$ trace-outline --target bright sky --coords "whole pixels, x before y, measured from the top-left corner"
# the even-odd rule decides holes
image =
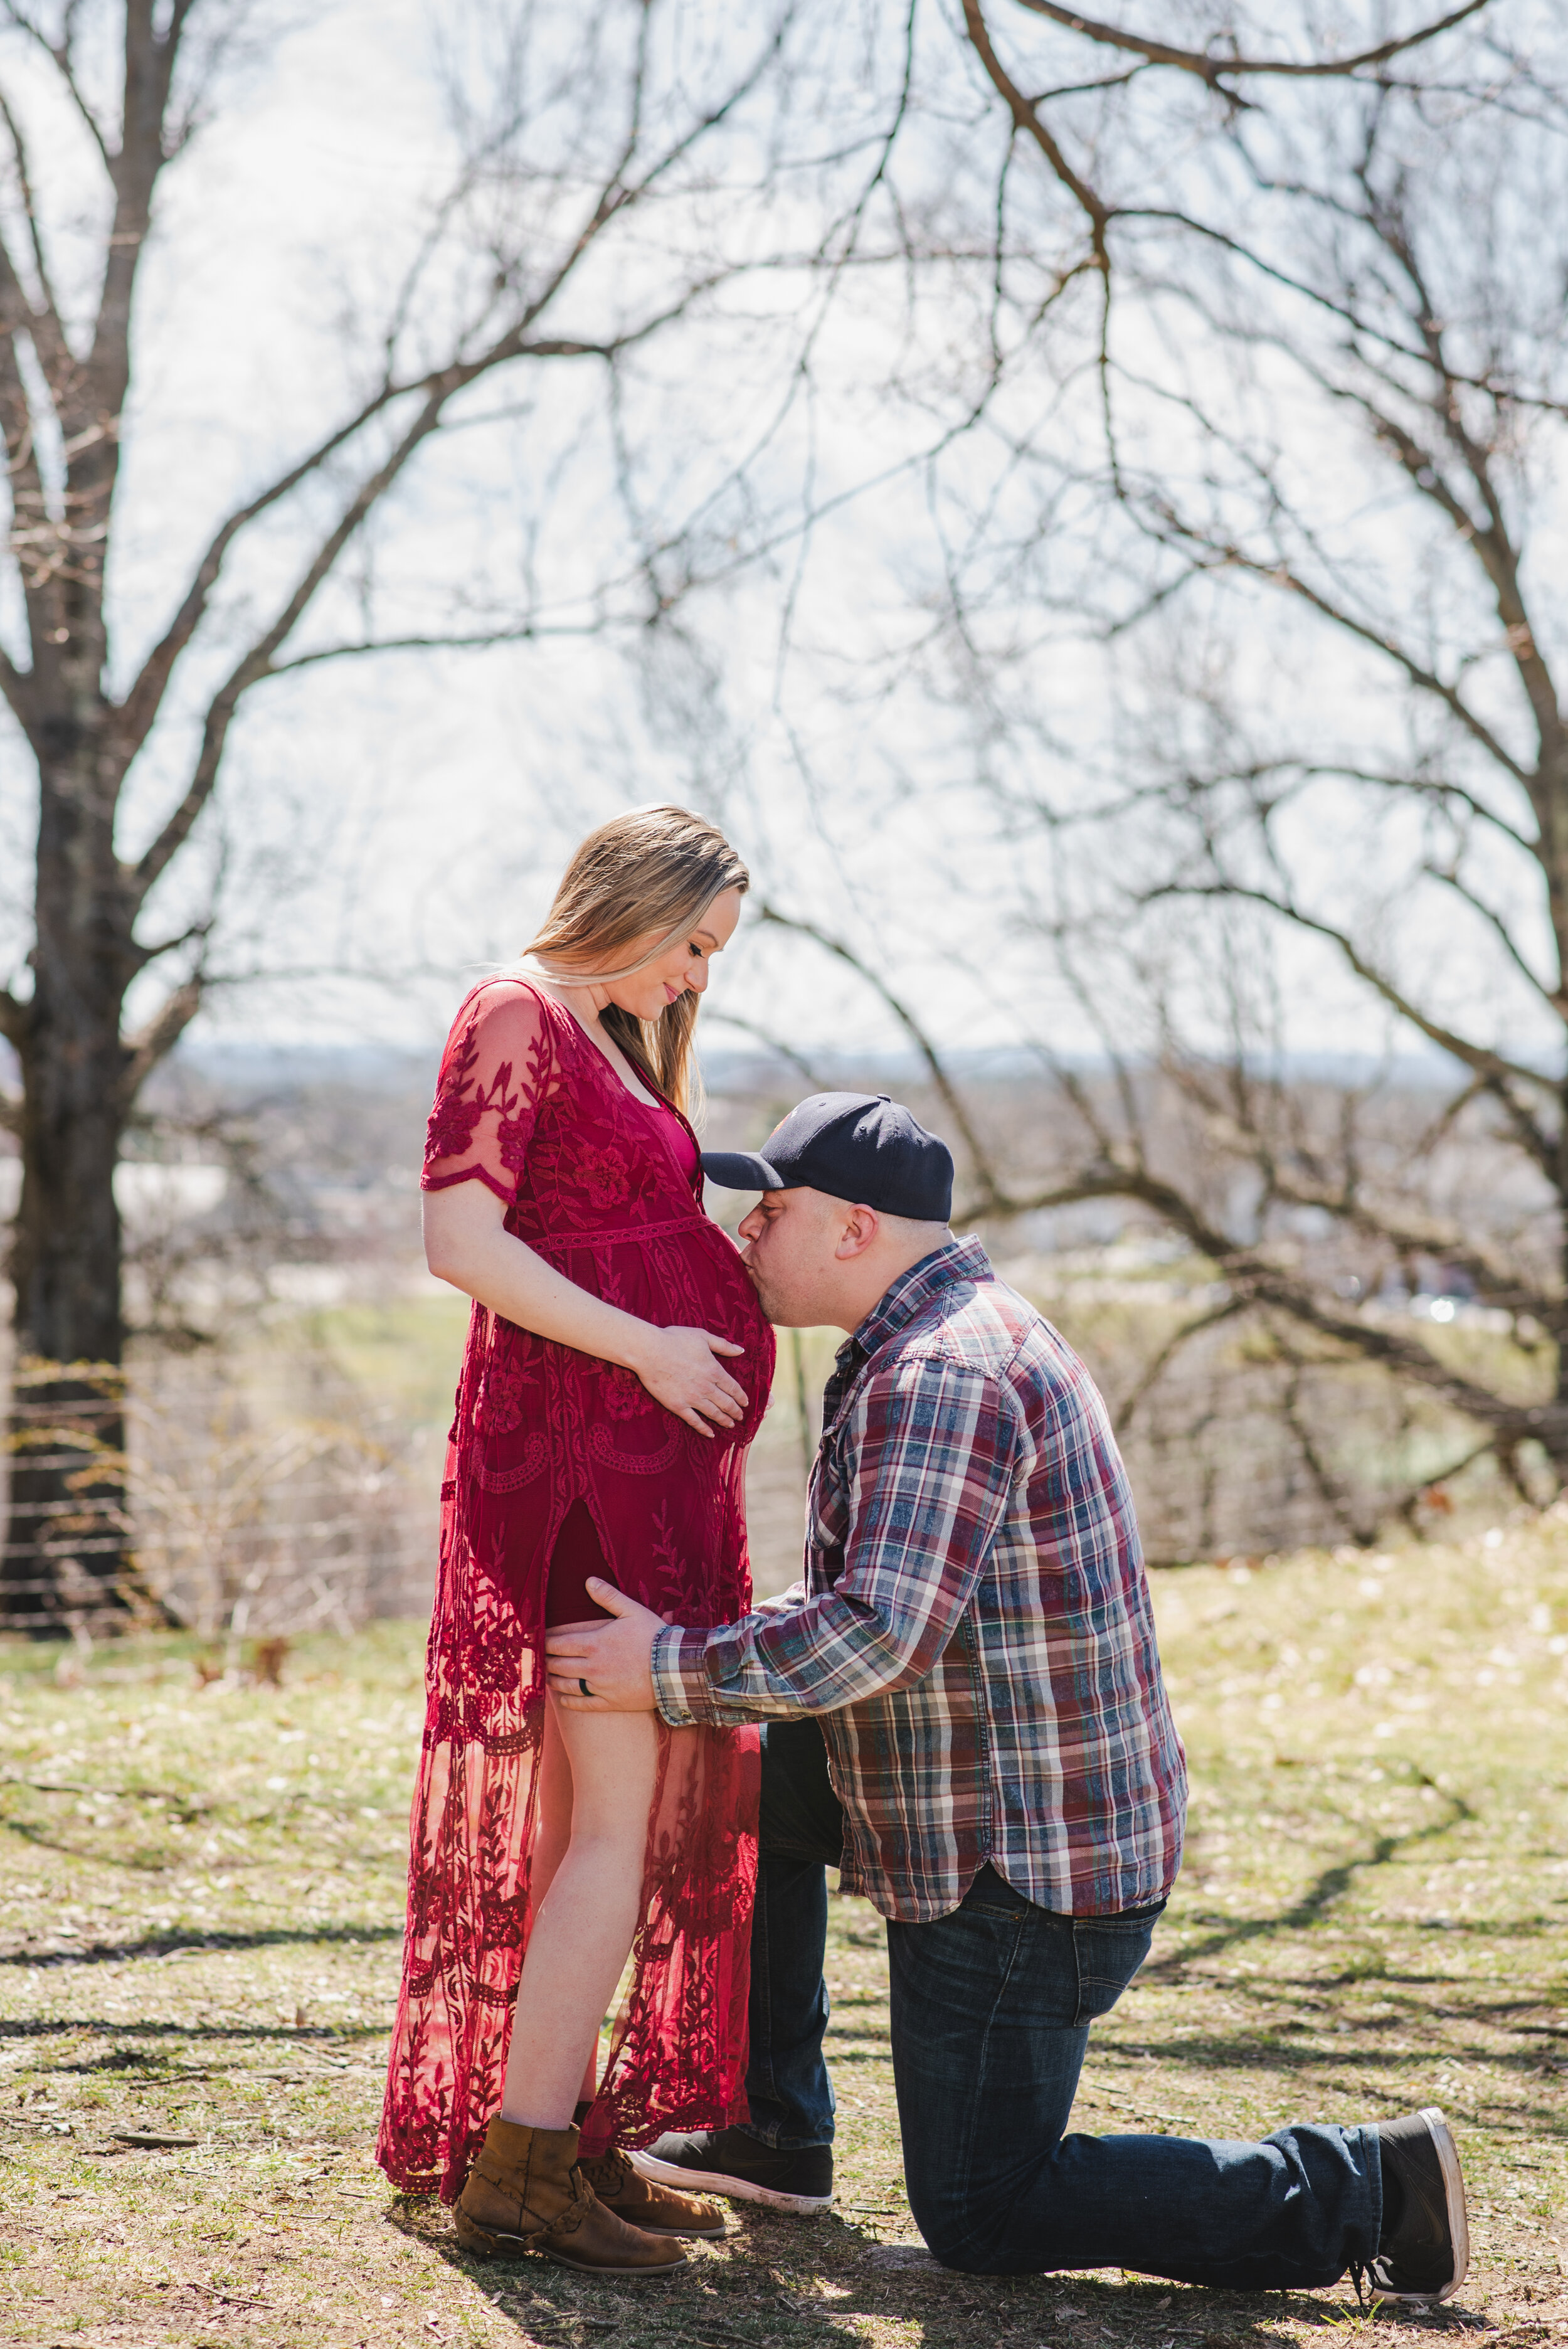
[[[1031,1030],[1079,1051],[1096,1039],[1017,918],[1048,903],[1048,842],[1037,821],[1008,832],[974,782],[985,760],[1019,802],[1099,791],[1119,749],[1106,703],[1107,672],[1067,615],[994,614],[992,640],[1020,635],[1005,690],[1026,679],[1037,733],[979,749],[953,661],[906,658],[942,586],[925,476],[898,464],[930,440],[937,391],[962,379],[976,320],[967,291],[926,306],[902,357],[894,291],[874,276],[841,297],[814,351],[819,394],[796,403],[755,472],[756,503],[711,508],[698,559],[716,567],[727,528],[812,493],[859,491],[803,550],[786,531],[772,560],[695,599],[689,636],[573,637],[493,651],[330,663],[259,689],[231,741],[223,793],[199,858],[164,910],[172,924],[195,905],[220,850],[226,865],[228,966],[290,973],[219,998],[209,1026],[251,1034],[427,1041],[476,970],[511,955],[539,916],[570,842],[615,806],[672,795],[721,809],[764,890],[795,913],[853,938],[945,1042],[991,1045]],[[159,240],[147,260],[114,585],[122,667],[153,636],[215,518],[334,419],[374,373],[374,332],[455,156],[437,57],[469,19],[408,0],[339,0],[304,14],[232,84],[222,118],[166,179]],[[384,632],[462,625],[518,606],[527,569],[554,621],[581,620],[593,583],[614,579],[614,609],[632,609],[626,541],[607,485],[612,450],[593,362],[555,361],[470,398],[474,424],[421,460],[365,543]],[[641,499],[664,521],[696,512],[734,453],[764,440],[813,298],[802,278],[742,281],[650,352],[629,381],[624,420]],[[897,1030],[870,992],[830,960],[743,926],[712,1001],[804,1041],[886,1044]],[[137,777],[125,827],[132,848],[177,792],[201,695],[299,557],[305,517],[267,531],[236,580],[221,644],[191,665],[179,712]],[[1391,727],[1357,668],[1293,616],[1255,623],[1231,672],[1262,705],[1286,692],[1323,732]],[[803,181],[767,208],[745,193],[758,150],[743,140],[725,151],[726,185],[692,191],[680,233],[736,256],[812,216]],[[1377,1049],[1363,999],[1315,953],[1292,948],[1283,967],[1299,1047]],[[1296,843],[1303,870],[1373,920],[1399,860],[1386,838],[1369,849],[1345,803],[1343,840],[1316,815]],[[47,92],[46,71],[10,59],[48,148],[61,251],[93,177],[86,144]],[[666,263],[634,233],[554,331],[591,331],[645,303]],[[21,939],[33,810],[25,761],[13,750],[0,773],[1,919]],[[1087,438],[1090,380],[1033,390],[1047,443],[1066,457]],[[299,643],[355,636],[374,602],[357,554]],[[1472,1012],[1490,967],[1430,927],[1412,949]],[[961,460],[959,484],[992,507],[999,543],[1013,522],[1000,452],[982,443]],[[690,70],[738,51],[728,11],[689,8]],[[534,205],[530,260],[560,228],[536,190],[489,188],[473,212]],[[432,348],[458,278],[438,267],[420,316]],[[462,55],[472,88],[493,92],[498,68],[476,33]],[[536,155],[572,152],[568,108],[557,109]],[[797,153],[823,141],[806,104],[785,130]],[[925,192],[937,212],[946,196],[934,133]],[[1111,844],[1112,866],[1153,854],[1143,838]],[[1341,464],[1317,422],[1300,445]],[[1183,658],[1177,634],[1137,657]],[[1407,543],[1393,515],[1382,543],[1399,560]],[[780,663],[780,614],[788,608],[795,652]],[[1347,509],[1378,492],[1347,478]],[[946,129],[965,137],[961,90]],[[895,370],[903,398],[872,397]]]

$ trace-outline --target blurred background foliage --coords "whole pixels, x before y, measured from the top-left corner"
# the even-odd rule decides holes
[[[457,996],[529,933],[573,838],[619,804],[674,795],[715,813],[748,855],[756,888],[704,1020],[714,1137],[756,1139],[811,1085],[899,1091],[955,1143],[964,1221],[1085,1352],[1116,1412],[1155,1559],[1262,1556],[1307,1541],[1357,1547],[1550,1502],[1568,1464],[1564,955],[1568,950],[1568,731],[1561,687],[1568,34],[1545,0],[1223,11],[1206,0],[1090,19],[1042,0],[779,0],[747,15],[666,0],[275,10],[220,0],[17,0],[0,25],[0,402],[11,502],[0,617],[0,1029],[13,1287],[7,1609],[19,1626],[84,1633],[151,1609],[232,1637],[417,1608],[428,1580],[436,1464],[463,1310],[421,1272],[413,1182],[436,1045]],[[810,1333],[785,1367],[753,1468],[758,1574],[789,1572],[826,1333]]]

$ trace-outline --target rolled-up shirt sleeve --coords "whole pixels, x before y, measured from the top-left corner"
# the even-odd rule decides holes
[[[699,1649],[712,1634],[666,1626],[655,1636],[651,1664],[656,1707],[661,1716],[672,1726],[691,1726],[698,1717],[686,1707],[679,1661],[683,1642],[690,1642]],[[771,1616],[791,1612],[806,1602],[806,1586],[803,1580],[761,1603],[744,1620],[754,1624]],[[732,1713],[719,1717],[733,1720],[740,1717]],[[730,1632],[742,1627],[734,1625],[723,1628]]]
[[[839,1438],[852,1466],[841,1567],[817,1569],[824,1588],[799,1587],[732,1624],[704,1631],[668,1627],[655,1639],[653,1674],[657,1710],[671,1725],[729,1723],[834,1711],[869,1696],[917,1683],[934,1668],[985,1568],[1006,1511],[1019,1442],[1016,1405],[1008,1389],[991,1375],[959,1361],[921,1356],[870,1373]]]

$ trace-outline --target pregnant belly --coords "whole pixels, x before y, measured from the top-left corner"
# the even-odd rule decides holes
[[[715,1441],[724,1445],[750,1443],[767,1408],[774,1368],[774,1340],[738,1251],[724,1233],[704,1218],[645,1235],[522,1237],[576,1285],[655,1327],[701,1328],[740,1347],[740,1355],[718,1358],[748,1395],[747,1409],[735,1427],[715,1430]],[[606,1454],[602,1464],[655,1472],[668,1464],[684,1423],[656,1403],[630,1370],[577,1353],[568,1359],[589,1383],[590,1442]]]

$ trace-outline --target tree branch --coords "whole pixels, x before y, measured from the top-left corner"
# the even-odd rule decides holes
[[[1384,636],[1315,589],[1287,564],[1253,557],[1232,542],[1215,539],[1181,518],[1171,506],[1158,501],[1154,510],[1166,533],[1211,557],[1213,566],[1234,568],[1295,595],[1336,626],[1395,662],[1413,684],[1443,703],[1470,734],[1513,779],[1529,789],[1530,772],[1507,749],[1458,690],[1427,669],[1391,637]]]
[[[1561,1017],[1568,1017],[1568,997],[1561,978],[1555,988],[1543,980],[1528,961],[1510,923],[1482,898],[1463,880],[1456,868],[1440,866],[1428,861],[1421,868],[1429,878],[1450,890],[1491,927],[1510,960],[1536,994]]]
[[[432,375],[407,383],[387,383],[353,415],[249,502],[231,513],[213,535],[169,628],[147,657],[122,706],[119,732],[129,754],[133,755],[145,740],[156,718],[173,667],[203,617],[230,546],[246,525],[289,494],[395,400],[420,392],[429,395],[439,378]]]
[[[0,649],[0,692],[33,748],[37,748],[39,710],[36,678],[32,672],[18,670],[4,649]]]
[[[278,673],[272,657],[295,626],[351,538],[440,421],[450,398],[496,367],[521,355],[602,355],[637,341],[676,312],[662,313],[614,344],[536,344],[527,341],[527,329],[549,294],[542,294],[524,318],[514,323],[485,353],[429,376],[424,403],[382,464],[365,479],[315,552],[275,618],[239,660],[209,706],[195,769],[188,791],[129,875],[129,887],[139,901],[181,847],[215,786],[227,734],[241,698],[259,681]],[[220,532],[202,567],[213,579],[223,551],[242,522],[284,492],[277,485]],[[318,452],[294,471],[294,481],[301,480],[323,460]],[[170,652],[156,687],[160,699],[176,653]],[[186,604],[211,592],[199,580]],[[350,435],[346,429],[333,437],[335,446]],[[304,656],[288,667],[304,666],[312,656]]]
[[[1257,1298],[1288,1313],[1293,1319],[1436,1395],[1479,1423],[1516,1441],[1537,1434],[1558,1457],[1568,1445],[1568,1403],[1554,1402],[1536,1406],[1514,1402],[1482,1387],[1412,1340],[1326,1308],[1298,1285],[1266,1268],[1261,1268],[1252,1282]]]
[[[1342,779],[1460,807],[1477,822],[1495,831],[1513,847],[1533,858],[1539,855],[1539,844],[1515,827],[1465,786],[1443,777],[1397,773],[1341,764],[1278,760],[1245,771],[1240,781],[1288,767],[1306,780]]]
[[[1403,268],[1416,297],[1416,323],[1441,391],[1429,402],[1441,431],[1462,461],[1484,503],[1489,525],[1473,535],[1476,552],[1493,585],[1497,607],[1522,683],[1537,722],[1541,765],[1562,760],[1566,732],[1555,685],[1531,624],[1520,577],[1520,561],[1492,477],[1493,450],[1476,440],[1466,426],[1447,357],[1445,335],[1412,242],[1398,212],[1390,215],[1364,179],[1372,222]],[[1434,467],[1429,484],[1417,476],[1417,485],[1439,497],[1443,487],[1439,471]]]
[[[154,189],[167,160],[165,124],[175,60],[189,11],[189,0],[175,0],[160,34],[157,0],[125,0],[121,127],[119,149],[108,157],[114,206],[88,357],[72,377],[72,395],[62,414],[67,446],[67,493],[84,513],[92,555],[83,567],[90,573],[92,615],[101,639],[104,575],[102,548],[119,468],[121,423],[130,378],[132,313],[137,278],[151,226]]]
[[[73,363],[62,324],[42,236],[42,228],[34,195],[26,146],[21,129],[5,94],[0,91],[0,116],[9,139],[28,231],[35,274],[38,281],[43,308],[28,307],[30,327],[46,375],[54,386],[62,363]]]
[[[320,544],[279,613],[232,668],[209,705],[195,767],[186,792],[129,876],[129,887],[137,903],[144,897],[185,842],[215,786],[227,736],[241,698],[255,684],[272,673],[272,656],[286,638],[362,521],[438,423],[443,405],[460,380],[470,379],[468,370],[449,369],[384,463],[365,480]]]
[[[1335,396],[1360,407],[1419,493],[1440,508],[1464,543],[1471,546],[1492,587],[1498,616],[1536,723],[1540,760],[1543,763],[1561,754],[1565,732],[1554,683],[1531,626],[1519,577],[1519,560],[1491,481],[1486,454],[1446,411],[1455,407],[1451,385],[1441,376],[1442,394],[1432,403],[1449,437],[1456,440],[1486,507],[1488,521],[1481,524],[1450,488],[1432,453],[1394,418],[1358,392],[1339,389]]]
[[[757,909],[760,921],[807,937],[856,972],[883,1001],[916,1047],[967,1151],[975,1172],[987,1197],[995,1201],[1001,1197],[988,1153],[973,1125],[965,1104],[934,1045],[912,1012],[883,981],[847,945],[808,921],[785,915],[765,900]]]
[[[1421,366],[1429,357],[1421,347],[1406,343],[1371,318],[1258,253],[1241,239],[1193,215],[1173,207],[1118,205],[1111,215],[1117,222],[1150,222],[1182,230],[1232,255],[1265,278],[1342,322],[1357,336],[1389,355]],[[1479,392],[1497,402],[1513,404],[1558,418],[1568,416],[1568,402],[1499,382],[1493,375],[1470,375],[1456,370],[1448,378],[1458,388]],[[1245,329],[1245,338],[1275,347],[1299,360],[1299,347],[1252,323]],[[1233,331],[1214,320],[1190,287],[1179,285],[1165,288],[1200,310],[1215,330],[1233,339]],[[1283,192],[1273,182],[1261,192]]]
[[[217,917],[215,913],[210,913],[181,932],[152,944],[146,945],[133,941],[130,957],[132,968],[139,971],[147,968],[154,961],[192,944],[204,945],[211,934]]]
[[[1541,839],[1523,833],[1466,786],[1442,775],[1364,767],[1345,761],[1284,756],[1216,766],[1207,773],[1184,776],[1184,788],[1196,797],[1209,798],[1229,784],[1243,787],[1258,804],[1258,788],[1271,779],[1294,778],[1297,786],[1326,781],[1345,781],[1436,804],[1457,828],[1456,809],[1496,833],[1512,848],[1539,863]],[[1094,803],[1082,812],[1075,810],[1071,820],[1082,823],[1113,822],[1145,808],[1151,799],[1169,799],[1170,781],[1157,778],[1152,783],[1130,786],[1119,799]],[[1270,812],[1297,792],[1284,781],[1276,795],[1265,802]]]
[[[1398,55],[1425,44],[1482,11],[1490,0],[1465,0],[1465,5],[1415,32],[1346,57],[1305,63],[1280,59],[1218,58],[1132,34],[1084,16],[1053,0],[1018,0],[1022,6],[1099,44],[1194,75],[1223,96],[1233,98],[1236,94],[1224,88],[1225,78],[1237,76],[1310,78],[1343,78],[1384,63]]]
[[[462,634],[414,636],[346,642],[311,650],[272,664],[267,675],[273,678],[327,661],[384,653],[425,650],[482,649],[511,644],[589,636],[601,633],[603,623],[593,620],[577,625],[526,623],[502,628]]]
[[[1330,1308],[1258,1251],[1236,1247],[1174,1185],[1140,1169],[1105,1164],[1025,1198],[1009,1197],[992,1211],[1014,1216],[1110,1197],[1134,1198],[1186,1237],[1195,1253],[1213,1264],[1242,1302],[1273,1306],[1300,1323],[1437,1396],[1468,1417],[1515,1441],[1537,1435],[1558,1458],[1568,1450],[1568,1402],[1534,1405],[1511,1401],[1481,1386],[1414,1340]]]
[[[1336,947],[1354,973],[1429,1041],[1480,1076],[1495,1091],[1519,1083],[1540,1089],[1546,1081],[1540,1071],[1472,1042],[1421,1011],[1386,976],[1367,961],[1349,936],[1333,925],[1259,887],[1226,880],[1210,884],[1176,882],[1161,885],[1144,894],[1143,903],[1175,897],[1253,903]],[[1555,1144],[1510,1091],[1499,1091],[1512,1117],[1528,1121],[1530,1153],[1548,1170],[1556,1163]]]
[[[1195,1100],[1213,1141],[1221,1148],[1262,1168],[1271,1198],[1286,1206],[1321,1210],[1366,1237],[1382,1242],[1402,1258],[1417,1253],[1439,1257],[1474,1280],[1478,1293],[1514,1312],[1550,1314],[1552,1302],[1538,1291],[1524,1288],[1516,1275],[1453,1224],[1416,1219],[1369,1203],[1352,1159],[1342,1183],[1306,1178],[1281,1157],[1250,1117],[1225,1112],[1190,1069],[1173,1071],[1177,1083]],[[1473,1084],[1463,1088],[1459,1102],[1471,1101],[1483,1087]],[[1435,1147],[1436,1135],[1429,1129],[1425,1147]]]
[[[15,0],[3,0],[4,13],[13,25],[33,38],[55,64],[71,102],[92,138],[107,167],[114,160],[108,136],[88,103],[76,77],[71,54],[69,18],[72,11],[67,8],[66,36],[58,45],[51,43],[42,29]]]
[[[1218,1305],[1182,1326],[1159,1350],[1115,1414],[1114,1428],[1119,1438],[1125,1433],[1140,1407],[1179,1352],[1193,1339],[1250,1310],[1251,1299],[1230,1296]]]
[[[123,1107],[128,1111],[149,1074],[174,1046],[201,1009],[205,990],[204,976],[199,969],[181,982],[142,1028],[126,1040],[119,1090]]]
[[[1358,1542],[1368,1546],[1376,1537],[1376,1523],[1358,1523],[1339,1480],[1334,1475],[1300,1407],[1302,1372],[1313,1365],[1312,1361],[1295,1352],[1276,1329],[1271,1328],[1269,1336],[1290,1369],[1281,1413],[1325,1504]]]
[[[708,285],[705,280],[686,289],[679,303],[659,312],[623,336],[601,342],[568,337],[532,337],[526,331],[540,305],[469,368],[436,369],[418,378],[387,382],[351,416],[246,504],[232,512],[214,534],[165,634],[150,652],[123,704],[118,730],[127,761],[141,747],[157,718],[176,664],[204,617],[231,546],[246,527],[315,473],[390,406],[411,398],[441,396],[441,408],[471,381],[511,357],[617,357],[669,323]],[[518,338],[513,351],[505,347],[513,334]]]
[[[704,1024],[717,1022],[750,1036],[799,1071],[805,1081],[816,1090],[825,1090],[820,1073],[799,1050],[759,1023],[728,1011],[707,1010]]]
[[[1109,279],[1109,260],[1107,237],[1110,212],[1091,187],[1072,169],[1063,151],[1039,118],[1037,107],[1012,79],[997,57],[978,0],[963,0],[963,14],[967,36],[986,74],[1008,109],[1016,128],[1035,143],[1062,186],[1073,196],[1089,222],[1091,241],[1097,263]]]
[[[686,285],[677,299],[633,332],[607,341],[531,337],[535,323],[557,296],[610,222],[643,200],[701,135],[732,113],[782,39],[782,21],[722,100],[692,122],[634,181],[626,178],[641,137],[641,82],[634,80],[622,144],[587,213],[545,278],[505,330],[471,358],[457,359],[418,380],[419,409],[385,460],[366,477],[317,548],[273,620],[236,663],[208,707],[195,767],[186,792],[126,882],[134,898],[143,896],[181,848],[214,789],[229,728],[242,694],[273,670],[273,658],[364,520],[438,424],[452,397],[500,366],[523,355],[612,357],[689,308],[706,279]],[[227,521],[216,534],[170,627],[148,660],[125,705],[119,747],[128,764],[155,718],[175,661],[201,618],[225,554],[238,531],[308,474],[399,394],[385,383],[353,420],[339,429],[287,475]],[[151,0],[132,0],[144,10]]]
[[[27,297],[5,239],[0,234],[0,336],[4,337],[5,354],[0,365],[0,389],[15,526],[28,517],[41,521],[45,512],[41,477],[38,465],[35,421],[15,352],[15,336],[24,332],[31,338],[42,324],[46,347],[48,339],[47,322],[40,319]],[[47,378],[52,397],[57,381],[52,374]]]

